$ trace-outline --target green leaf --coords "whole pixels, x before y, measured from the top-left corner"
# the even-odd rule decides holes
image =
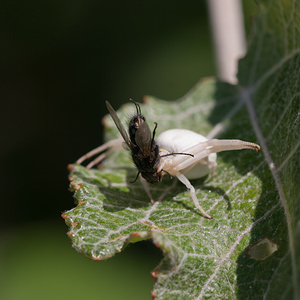
[[[154,122],[158,122],[158,133],[171,128],[187,128],[208,136],[216,135],[220,138],[235,138],[259,143],[263,150],[259,153],[247,150],[218,153],[218,167],[214,176],[192,181],[202,206],[214,219],[205,219],[195,208],[187,190],[182,184],[165,176],[162,183],[151,186],[151,192],[156,202],[152,205],[139,181],[131,183],[137,172],[133,166],[128,151],[115,152],[104,162],[102,170],[88,170],[78,165],[71,165],[70,180],[77,206],[63,215],[70,228],[69,234],[76,249],[95,260],[106,259],[123,250],[128,244],[151,238],[155,245],[163,250],[164,258],[152,274],[155,279],[153,294],[157,299],[293,299],[297,299],[300,274],[300,217],[300,100],[299,82],[300,66],[300,5],[299,1],[266,1],[260,4],[260,16],[257,20],[247,56],[240,62],[239,77],[241,86],[235,87],[209,79],[201,82],[183,98],[171,103],[146,96],[146,103],[140,106],[151,128]],[[111,119],[108,115],[105,119],[108,140],[120,136]],[[123,106],[118,114],[124,123],[134,111],[132,103]]]

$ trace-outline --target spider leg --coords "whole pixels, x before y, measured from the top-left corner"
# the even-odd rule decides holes
[[[174,167],[174,171],[179,171],[184,169],[188,167],[192,164],[194,164],[198,162],[202,159],[206,157],[210,154],[224,151],[233,150],[249,149],[258,151],[260,150],[260,146],[254,143],[242,141],[243,140],[224,140],[212,139],[198,144],[191,147],[185,150],[185,151],[194,155],[194,157],[176,157],[173,162]]]
[[[140,175],[139,177],[144,189],[146,192],[149,198],[150,198],[151,204],[155,204],[153,203],[155,202],[151,194],[149,186],[147,181]]]
[[[122,149],[123,139],[114,139],[90,151],[81,157],[76,161],[76,164],[80,164],[86,160],[100,153],[101,154],[88,164],[86,168],[88,169],[92,167],[100,162],[104,159],[111,153]],[[105,152],[103,153],[100,152]]]
[[[189,189],[190,193],[191,196],[195,206],[201,211],[202,215],[208,218],[208,219],[212,219],[212,217],[207,214],[200,205],[198,200],[196,194],[195,190],[193,186],[190,182],[183,174],[179,173],[176,175],[179,180]]]
[[[107,157],[110,156],[108,155],[114,151],[114,150],[115,149],[111,148],[109,149],[105,152],[101,154],[98,156],[86,166],[86,169],[89,169],[98,164]]]

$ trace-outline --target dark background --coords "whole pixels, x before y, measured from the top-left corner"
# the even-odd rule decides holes
[[[181,97],[201,78],[215,75],[214,56],[205,1],[188,1],[176,3],[172,1],[85,1],[81,0],[51,1],[19,1],[1,3],[0,20],[0,94],[1,104],[0,115],[2,134],[0,163],[1,203],[1,275],[0,298],[5,300],[20,299],[78,299],[86,297],[100,299],[149,299],[153,282],[150,273],[160,261],[161,253],[149,242],[132,245],[122,253],[107,261],[95,263],[76,253],[66,235],[68,229],[60,215],[74,206],[72,195],[68,190],[67,166],[83,154],[102,143],[102,130],[101,119],[107,113],[104,101],[109,100],[116,109],[131,98],[139,102],[146,93],[169,101]],[[247,3],[246,16],[250,15],[253,8]]]

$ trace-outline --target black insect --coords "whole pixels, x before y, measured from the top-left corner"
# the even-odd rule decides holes
[[[138,171],[135,181],[138,179],[139,174],[150,183],[156,183],[162,180],[162,170],[158,172],[157,167],[160,162],[159,148],[155,141],[155,135],[157,124],[155,121],[155,127],[152,134],[145,118],[141,113],[141,109],[138,103],[132,100],[136,107],[136,113],[129,122],[128,127],[129,137],[120,120],[115,111],[112,107],[108,101],[106,101],[106,105],[109,112],[124,140],[131,152],[132,159]]]

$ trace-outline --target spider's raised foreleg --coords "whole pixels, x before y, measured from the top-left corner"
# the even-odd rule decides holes
[[[200,205],[196,195],[195,189],[188,179],[182,174],[180,173],[178,173],[177,176],[178,179],[186,186],[189,191],[195,206],[199,209],[202,214],[209,219],[212,219],[212,217],[207,214]]]
[[[111,152],[122,150],[123,140],[124,139],[118,138],[120,139],[115,139],[110,141],[90,151],[81,157],[76,161],[76,164],[80,164],[86,160],[100,153],[97,157],[86,166],[87,170],[94,166],[98,164],[108,156]]]
[[[258,151],[260,150],[260,146],[254,143],[242,141],[243,140],[225,140],[211,139],[213,140],[208,140],[204,142],[199,143],[185,150],[185,152],[189,153],[194,155],[194,157],[183,157],[177,156],[172,163],[173,163],[173,170],[175,173],[190,167],[190,166],[195,164],[205,158],[209,156],[210,154],[224,151],[233,150],[249,149]],[[173,171],[169,173],[174,173]]]

